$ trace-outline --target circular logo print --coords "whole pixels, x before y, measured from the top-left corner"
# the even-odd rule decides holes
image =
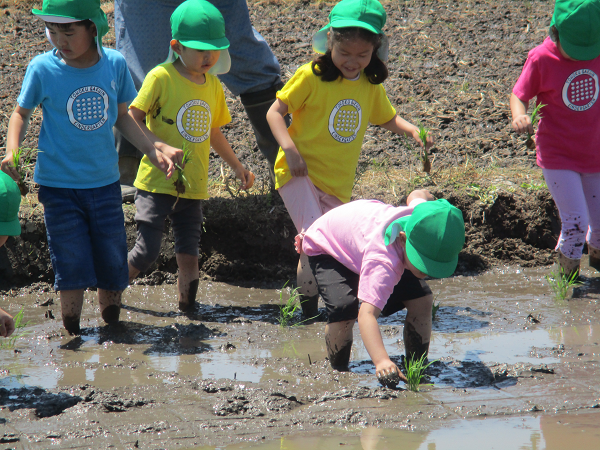
[[[212,119],[209,105],[205,102],[201,100],[191,100],[184,104],[178,112],[176,121],[179,132],[186,140],[196,143],[200,143],[209,138]]]
[[[571,74],[565,83],[562,93],[563,101],[567,107],[575,111],[584,111],[591,108],[598,98],[599,90],[598,76],[592,71],[588,69],[582,69]]]
[[[359,103],[352,99],[345,99],[347,100],[342,100],[336,104],[331,113],[329,119],[329,129],[330,133],[335,140],[344,143],[348,143],[354,140],[356,137],[361,125],[362,113],[361,108]]]
[[[92,131],[98,129],[107,121],[108,115],[108,107],[109,105],[107,93],[101,88],[94,86],[88,86],[79,89],[72,93],[69,97],[67,105],[67,110],[70,122],[79,129],[85,131]]]

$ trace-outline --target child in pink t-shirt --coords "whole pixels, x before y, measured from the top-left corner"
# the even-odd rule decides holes
[[[403,333],[406,356],[409,360],[427,355],[430,343],[433,298],[430,288],[423,279],[427,276],[439,278],[450,276],[456,268],[459,253],[465,242],[463,214],[445,200],[435,200],[427,190],[412,191],[407,200],[408,206],[395,207],[373,200],[357,200],[335,208],[316,220],[307,231],[302,242],[302,247],[317,282],[319,292],[327,307],[328,322],[325,329],[325,337],[329,360],[334,369],[347,371],[353,339],[352,327],[357,318],[363,342],[375,365],[377,376],[383,384],[395,386],[400,379],[407,381],[386,353],[376,319],[381,314],[386,316],[405,308],[407,312]]]
[[[557,0],[550,28],[550,36],[542,44],[530,51],[521,75],[514,87],[510,102],[514,129],[519,133],[534,132],[527,110],[531,98],[537,97],[536,104],[543,104],[536,139],[537,163],[541,168],[549,190],[558,208],[561,220],[561,233],[556,248],[561,269],[570,276],[578,272],[584,244],[587,239],[590,265],[600,271],[600,105],[597,101],[599,96],[600,52],[600,0]]]

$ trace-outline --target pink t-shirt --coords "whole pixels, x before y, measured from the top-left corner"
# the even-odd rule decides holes
[[[384,233],[390,223],[401,217],[412,214],[414,207],[426,200],[416,199],[408,206],[396,207],[374,200],[356,200],[333,209],[315,221],[306,232],[302,246],[304,253],[310,256],[328,254],[354,272],[360,275],[358,298],[382,310],[397,284],[400,280],[405,268],[405,252],[397,239],[387,247],[384,243]]]
[[[540,122],[536,136],[537,152],[537,164],[543,168],[557,170],[564,169],[584,173],[600,172],[600,102],[597,102],[599,94],[600,56],[590,61],[574,61],[564,58],[555,44],[549,37],[544,42],[530,51],[521,75],[513,89],[513,93],[525,103],[537,95],[537,102],[547,105],[539,111],[543,117]]]

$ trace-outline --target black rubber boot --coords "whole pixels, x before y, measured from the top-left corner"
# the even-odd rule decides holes
[[[279,148],[279,145],[273,135],[266,118],[266,114],[276,99],[276,94],[283,86],[283,84],[278,84],[265,90],[240,95],[240,99],[250,121],[256,140],[258,148],[267,160],[272,174]]]

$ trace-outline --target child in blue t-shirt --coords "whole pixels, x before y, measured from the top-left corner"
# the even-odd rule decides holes
[[[182,164],[182,151],[166,144],[128,115],[128,105],[137,95],[124,59],[117,51],[101,48],[101,38],[108,32],[108,22],[98,0],[44,0],[42,9],[31,11],[44,21],[48,38],[55,48],[51,51],[35,57],[28,66],[16,107],[10,118],[6,146],[6,155],[0,167],[16,181],[20,178],[12,163],[13,152],[19,148],[26,132],[29,120],[36,106],[42,104],[43,115],[34,180],[40,186],[38,196],[44,207],[44,216],[51,259],[55,276],[55,288],[60,294],[63,323],[69,334],[79,334],[84,290],[92,285],[98,288],[98,298],[102,318],[109,324],[119,320],[122,291],[128,286],[127,247],[119,181],[118,156],[115,148],[112,127],[116,127],[170,178],[175,164]]]

